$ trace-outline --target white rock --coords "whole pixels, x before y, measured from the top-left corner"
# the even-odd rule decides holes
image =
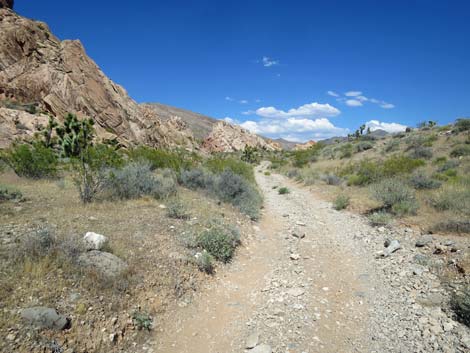
[[[100,234],[92,232],[87,232],[83,238],[85,244],[86,250],[102,250],[103,248],[107,243],[108,239],[104,236]]]
[[[244,346],[248,349],[251,349],[257,346],[259,341],[259,335],[257,332],[253,332],[253,333],[249,335],[246,341],[246,345]]]
[[[250,351],[250,352],[255,353],[272,353],[272,349],[269,345],[265,344],[260,344],[262,345],[257,346]]]

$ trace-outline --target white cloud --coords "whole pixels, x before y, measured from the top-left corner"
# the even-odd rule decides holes
[[[350,97],[354,97],[361,96],[362,94],[362,92],[360,91],[349,91],[345,93],[345,96]]]
[[[247,104],[248,102],[248,100],[242,99],[244,100],[240,100],[239,103],[242,104]]]
[[[269,107],[262,107],[256,110],[256,114],[262,117],[267,118],[280,118],[303,117],[330,117],[339,115],[340,111],[336,108],[328,104],[322,104],[314,102],[312,103],[306,104],[296,108],[289,109],[287,112],[276,108],[271,106]]]
[[[236,120],[229,117],[226,117],[222,119],[224,121],[231,124],[238,124],[238,122]]]
[[[231,97],[227,96],[225,98],[226,101],[233,101],[235,100]]]
[[[349,99],[345,101],[345,104],[351,107],[356,107],[363,106],[363,103],[361,101],[354,99]]]
[[[256,99],[255,101],[256,103],[260,103],[261,101],[261,99]]]
[[[242,127],[254,133],[268,136],[272,138],[278,138],[280,137],[297,141],[306,141],[312,139],[318,140],[340,135],[347,135],[348,130],[334,126],[328,119],[324,118],[315,119],[299,118],[290,118],[283,120],[277,120],[263,119],[259,121],[247,121],[241,124]]]
[[[381,122],[377,120],[369,120],[365,125],[371,129],[373,131],[380,129],[392,133],[402,132],[406,130],[407,126],[397,123],[391,123]]]
[[[382,102],[382,104],[380,106],[385,109],[392,109],[396,106],[395,105],[390,103]]]
[[[341,96],[337,93],[333,91],[327,91],[327,94],[333,97],[338,97]]]
[[[269,67],[279,65],[279,61],[277,60],[275,60],[266,56],[264,56],[261,61],[264,67]]]
[[[256,112],[252,110],[247,110],[249,111],[244,111],[240,114],[245,115],[252,115],[256,113]]]

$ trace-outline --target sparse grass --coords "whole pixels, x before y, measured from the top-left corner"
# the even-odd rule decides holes
[[[18,190],[2,185],[0,185],[0,202],[7,201],[15,200],[17,201],[22,199],[23,197],[22,193]]]
[[[470,234],[470,221],[468,220],[454,219],[447,219],[449,220],[442,221],[435,224],[431,227],[431,231],[436,232],[442,232],[462,234]]]
[[[179,199],[175,199],[170,201],[167,205],[167,215],[169,218],[185,220],[190,218],[190,214],[187,208],[183,202]]]
[[[333,203],[333,207],[334,209],[339,211],[340,210],[346,209],[349,206],[350,202],[350,197],[346,195],[342,194],[337,196]]]
[[[372,226],[385,226],[391,223],[393,219],[391,215],[388,213],[384,211],[380,211],[372,213],[369,217],[368,216],[369,221]]]
[[[470,187],[458,183],[445,185],[441,190],[436,192],[430,197],[429,202],[436,210],[441,211],[452,211],[461,214],[465,215],[470,216]]]
[[[435,189],[439,188],[442,184],[441,182],[433,179],[429,177],[423,172],[419,172],[412,175],[409,180],[411,185],[416,189],[420,190],[425,189]]]
[[[470,156],[470,145],[466,145],[466,144],[464,145],[460,145],[456,147],[450,152],[450,156],[454,158],[462,157],[466,156]]]
[[[290,192],[290,190],[286,187],[280,187],[278,190],[278,194],[282,195],[289,194]]]
[[[378,183],[371,186],[372,195],[376,200],[380,201],[385,209],[391,210],[394,214],[399,215],[414,214],[419,206],[416,199],[415,192],[401,180],[396,178],[386,179]]]

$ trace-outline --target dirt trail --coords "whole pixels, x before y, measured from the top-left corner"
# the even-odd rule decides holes
[[[273,186],[286,185],[287,181],[281,176],[266,176],[262,173],[256,172],[257,181],[265,196],[265,210],[259,227],[254,227],[255,239],[241,250],[233,264],[219,274],[219,279],[200,292],[192,304],[174,315],[174,320],[158,335],[156,351],[170,353],[175,352],[221,352],[244,352],[249,337],[259,342],[257,348],[260,352],[269,351],[268,344],[274,352],[367,352],[367,305],[366,300],[369,276],[360,251],[344,239],[345,225],[330,216],[333,212],[330,206],[317,200],[300,188],[290,184],[291,194],[281,196]]]
[[[401,227],[371,228],[363,217],[347,212],[339,212],[304,188],[280,175],[264,175],[265,163],[256,169],[257,182],[264,195],[265,207],[261,223],[253,228],[254,236],[240,249],[233,263],[219,271],[216,280],[209,283],[188,306],[179,308],[157,334],[147,352],[184,353],[213,353],[244,352],[256,353],[375,352],[385,353],[404,352],[468,352],[470,348],[469,329],[454,321],[451,312],[444,310],[447,293],[432,269],[442,265],[442,259],[433,259],[431,247],[416,249],[414,230]],[[397,238],[402,246],[400,250],[385,258],[377,254],[384,251],[384,241]],[[280,195],[277,189],[285,185],[291,190],[288,195]]]

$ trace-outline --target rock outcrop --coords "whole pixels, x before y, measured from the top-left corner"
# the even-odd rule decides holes
[[[299,144],[295,145],[294,150],[305,150],[310,148],[316,144],[316,142],[312,140],[311,140],[301,144]]]
[[[14,5],[14,0],[0,0],[0,8],[8,8],[12,9]]]
[[[12,141],[19,140],[27,140],[33,137],[34,133],[39,130],[41,126],[46,126],[48,121],[48,116],[43,114],[31,114],[25,111],[5,108],[0,107],[0,149],[8,148]]]
[[[166,147],[173,137],[186,146],[193,147],[192,136],[182,123],[174,121],[167,123],[160,120],[155,112],[141,107],[129,97],[125,89],[111,81],[87,55],[79,40],[67,40],[61,41],[52,34],[46,24],[21,17],[8,9],[0,9],[0,101],[34,104],[41,110],[61,119],[69,111],[81,117],[90,117],[94,119],[98,137],[116,138],[123,146],[142,143],[157,147]],[[166,137],[168,131],[172,131],[172,137]]]
[[[247,146],[264,149],[272,151],[281,149],[280,148],[279,144],[270,142],[244,129],[239,126],[230,124],[224,121],[221,121],[214,126],[212,131],[208,137],[203,141],[203,149],[210,152],[234,152],[242,150]]]

